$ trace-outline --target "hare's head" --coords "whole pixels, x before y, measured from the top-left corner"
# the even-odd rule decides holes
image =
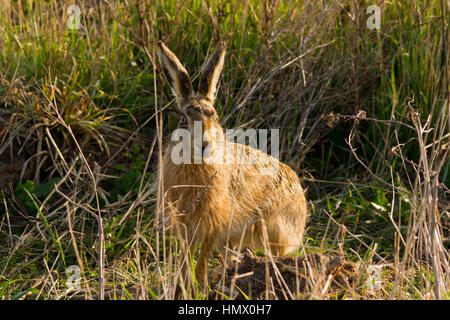
[[[193,150],[197,149],[204,159],[214,154],[215,145],[219,138],[223,138],[223,131],[219,123],[219,118],[214,106],[218,81],[223,68],[225,52],[225,44],[222,42],[218,44],[214,52],[206,63],[200,75],[198,90],[194,91],[189,75],[184,67],[173,53],[160,41],[158,43],[158,54],[164,75],[169,83],[176,98],[178,108],[182,115],[180,122],[180,127],[188,129],[191,134]],[[201,134],[200,141],[193,139]]]

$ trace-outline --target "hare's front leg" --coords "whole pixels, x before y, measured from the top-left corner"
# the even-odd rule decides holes
[[[191,262],[190,258],[191,254],[191,250],[190,246],[192,242],[190,241],[190,237],[187,236],[180,239],[180,259],[181,271],[179,275],[176,287],[175,297],[176,299],[189,298],[189,295],[196,296],[196,289],[194,285],[192,274]]]
[[[208,287],[208,263],[209,257],[216,240],[216,235],[212,236],[206,236],[201,243],[202,245],[198,264],[196,268],[196,276],[199,282],[202,286],[206,294]]]

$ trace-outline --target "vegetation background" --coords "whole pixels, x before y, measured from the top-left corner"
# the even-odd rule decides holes
[[[313,290],[317,281],[309,275],[309,290],[291,293],[293,298],[334,299],[450,299],[449,239],[450,124],[449,109],[449,1],[265,0],[111,1],[1,0],[0,7],[0,299],[55,299],[104,297],[109,291],[112,298],[173,299],[173,281],[180,267],[176,241],[166,229],[158,204],[162,199],[152,186],[164,140],[178,122],[170,93],[157,68],[154,45],[161,39],[178,55],[195,79],[204,61],[218,40],[226,40],[228,49],[216,106],[224,128],[280,128],[280,158],[297,171],[307,191],[311,212],[304,244],[298,254],[317,253],[340,257],[357,265],[358,281],[346,288]],[[366,8],[378,4],[381,14],[380,29],[369,29],[366,22],[372,15]],[[381,266],[381,279],[371,279],[368,267]],[[213,269],[218,264],[216,259],[210,261]],[[222,292],[221,298],[234,298]]]

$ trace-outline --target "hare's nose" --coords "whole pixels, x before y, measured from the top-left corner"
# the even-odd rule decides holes
[[[209,145],[209,143],[208,142],[204,142],[203,144],[202,142],[202,153],[204,153],[206,149]]]

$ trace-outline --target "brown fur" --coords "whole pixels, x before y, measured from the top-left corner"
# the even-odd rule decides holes
[[[215,246],[222,252],[225,245],[237,248],[246,247],[269,250],[276,255],[282,255],[293,251],[301,245],[307,213],[307,203],[298,176],[291,168],[265,153],[247,146],[225,141],[223,131],[217,120],[217,114],[213,106],[215,90],[211,84],[205,83],[206,79],[213,81],[215,86],[223,65],[224,45],[220,44],[208,62],[200,78],[202,93],[187,93],[176,89],[190,87],[190,84],[182,85],[178,82],[189,78],[183,67],[177,67],[178,70],[168,70],[171,65],[177,66],[181,65],[177,59],[162,43],[159,43],[159,55],[165,71],[171,73],[167,77],[177,98],[181,112],[187,117],[188,122],[187,127],[191,129],[193,120],[202,121],[203,128],[215,131],[215,135],[205,137],[206,144],[213,144],[212,154],[221,159],[230,154],[234,155],[234,161],[213,164],[203,161],[199,164],[174,164],[171,158],[171,153],[175,143],[169,143],[165,149],[160,173],[162,177],[166,208],[171,213],[174,223],[178,225],[185,249],[191,244],[201,244],[201,254],[196,272],[201,283],[207,284],[207,267],[210,250]],[[243,156],[260,161],[241,163],[237,160]],[[262,169],[278,168],[269,174],[261,174]],[[177,78],[177,72],[183,69],[182,74]],[[170,63],[165,63],[171,59],[176,59]]]

